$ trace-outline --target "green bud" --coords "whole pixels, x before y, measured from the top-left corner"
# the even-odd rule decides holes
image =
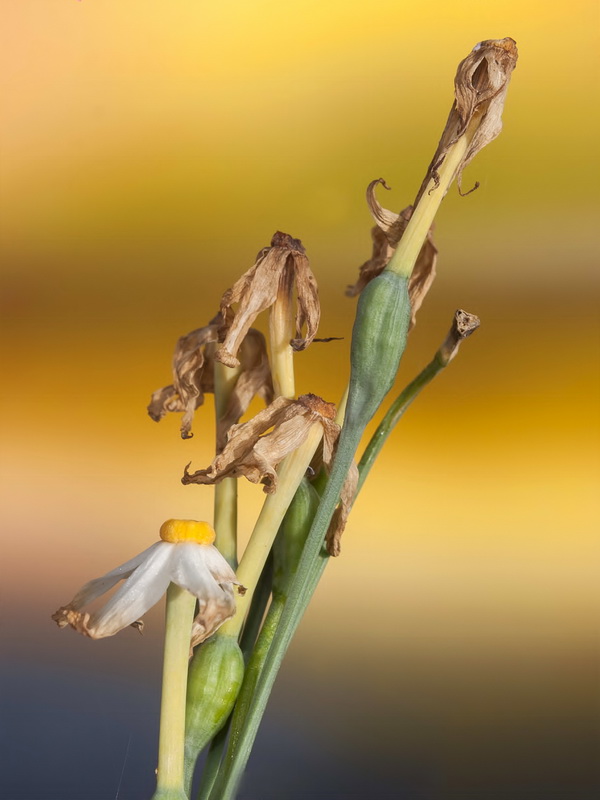
[[[351,353],[351,372],[346,420],[349,425],[366,426],[393,385],[405,346],[411,314],[411,307],[408,292],[408,278],[389,271],[384,271],[366,286],[359,299],[353,331]]]
[[[185,784],[189,796],[196,761],[199,754],[225,723],[235,703],[242,682],[244,670],[244,659],[236,638],[223,635],[215,635],[197,648],[189,667],[186,709],[185,767]]]
[[[283,519],[273,546],[274,567],[273,582],[273,594],[287,595],[289,584],[296,572],[298,565],[310,527],[320,500],[318,493],[305,477],[303,478]]]

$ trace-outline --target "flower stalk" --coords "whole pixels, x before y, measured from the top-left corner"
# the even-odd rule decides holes
[[[410,277],[417,259],[440,205],[458,170],[467,152],[478,126],[478,119],[475,115],[466,131],[449,150],[437,174],[437,178],[431,177],[428,182],[402,236],[399,243],[386,268],[388,270],[402,276]]]
[[[215,544],[234,570],[237,565],[237,480],[233,478],[227,478],[215,486],[214,501],[214,527],[216,535]],[[220,439],[219,432],[220,422],[226,415],[232,395],[241,372],[241,366],[229,367],[219,361],[214,361],[214,381],[215,409],[217,432],[217,439]]]
[[[295,398],[295,384],[293,358],[293,350],[290,343],[294,333],[294,323],[292,294],[293,290],[293,273],[287,270],[282,273],[275,302],[270,308],[269,319],[269,335],[271,354],[271,370],[275,395],[290,398]]]
[[[323,436],[323,428],[318,422],[311,426],[306,439],[300,447],[284,459],[278,470],[278,487],[277,492],[267,497],[256,523],[251,537],[239,565],[237,572],[238,579],[247,589],[246,595],[238,599],[236,615],[219,629],[220,635],[238,636],[240,632],[255,588],[284,516]]]
[[[167,591],[165,640],[163,670],[157,779],[157,788],[151,800],[185,800],[187,795],[184,789],[184,744],[186,705],[186,692],[192,621],[194,616],[196,598],[184,589],[171,582]]]

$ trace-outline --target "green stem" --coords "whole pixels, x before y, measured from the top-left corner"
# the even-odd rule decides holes
[[[284,609],[286,600],[283,595],[277,594],[273,599],[255,647],[245,672],[244,678],[231,720],[231,731],[228,749],[221,766],[221,772],[211,794],[197,800],[220,800],[233,795],[229,793],[233,774],[238,757],[239,748],[247,741],[247,725],[248,715],[254,712],[254,700],[256,688]],[[236,782],[232,787],[235,792]]]
[[[192,623],[194,615],[196,598],[185,590],[172,583],[168,587],[166,601],[166,619],[161,706],[157,782],[157,788],[151,800],[185,800],[187,796],[184,789],[184,745],[187,677]]]
[[[237,478],[227,478],[215,486],[214,499],[214,527],[216,534],[215,545],[234,570],[237,566]],[[241,371],[241,367],[230,368],[219,362],[215,361],[214,368],[214,380],[215,410],[217,433],[217,443],[219,439],[220,422],[227,410],[231,397]]]
[[[231,718],[230,716],[223,728],[219,730],[212,740],[209,747],[206,760],[203,767],[200,785],[198,792],[197,800],[208,800],[218,775],[221,764],[222,754],[226,744],[228,736]]]
[[[346,426],[340,436],[335,465],[317,511],[294,579],[291,585],[289,596],[270,642],[263,642],[266,652],[261,658],[263,665],[255,679],[256,687],[252,696],[248,698],[248,709],[244,708],[244,724],[235,741],[231,743],[230,750],[232,754],[225,765],[211,795],[211,800],[232,800],[245,767],[276,676],[290,641],[299,623],[313,588],[315,570],[322,571],[320,555],[325,533],[338,501],[341,489],[362,434],[362,427]]]
[[[216,535],[215,545],[234,570],[237,566],[237,478],[226,478],[219,483],[215,485],[214,498],[214,527]]]
[[[256,588],[240,640],[240,646],[246,662],[248,662],[259,634],[265,613],[271,595],[273,580],[273,562],[272,553],[270,553],[264,566]]]
[[[268,652],[272,645],[278,623],[271,618],[276,614],[276,619],[280,620],[287,601],[280,596],[277,606],[272,605],[260,636],[256,651],[260,656],[253,656],[248,668],[252,665],[252,673],[246,675],[234,716],[235,737],[231,739],[229,750],[223,765],[219,790],[225,792],[234,791],[245,764],[238,766],[238,761],[244,758],[243,752],[250,752],[269,695],[277,675],[277,668],[268,669],[265,663]],[[476,328],[478,320],[470,315],[471,319],[468,329],[458,335],[455,324],[431,361],[412,382],[408,384],[391,405],[367,446],[358,464],[359,480],[356,495],[360,491],[376,458],[394,427],[417,396],[449,363],[456,353],[461,340]],[[328,554],[322,547],[313,563],[305,572],[302,581],[302,598],[295,610],[291,609],[287,614],[291,618],[287,641],[291,640],[329,560]],[[316,479],[319,493],[324,494],[327,489],[327,478],[324,470]],[[259,679],[265,702],[254,696]],[[213,800],[221,800],[233,795],[213,795]],[[287,643],[281,656],[286,653]]]
[[[304,443],[283,460],[278,469],[278,487],[276,492],[267,496],[237,571],[238,580],[247,588],[246,594],[237,598],[237,608],[236,615],[225,623],[216,633],[217,636],[225,635],[238,636],[240,632],[256,586],[282,520],[307,469],[323,434],[322,424],[316,422],[312,426]]]

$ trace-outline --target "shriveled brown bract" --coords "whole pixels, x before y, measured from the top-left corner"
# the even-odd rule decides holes
[[[265,493],[276,492],[277,484],[276,466],[289,454],[304,442],[312,425],[319,422],[323,428],[324,461],[330,462],[340,428],[335,422],[335,406],[312,394],[305,394],[294,400],[278,396],[267,408],[245,423],[232,426],[228,432],[227,441],[222,453],[218,454],[207,469],[189,473],[187,466],[182,479],[183,484],[215,484],[227,477],[245,477],[253,483],[263,483]]]
[[[158,422],[169,412],[183,412],[181,424],[181,435],[183,439],[192,437],[191,429],[195,411],[204,401],[204,393],[214,393],[214,351],[223,322],[220,312],[208,325],[183,336],[178,340],[173,357],[173,383],[153,393],[148,409],[149,417]],[[227,430],[242,417],[255,394],[262,397],[268,405],[273,397],[273,388],[264,335],[251,327],[247,332],[240,349],[240,360],[241,372],[234,387],[226,412],[217,425],[217,450],[221,450],[225,444]]]
[[[260,251],[253,267],[249,270],[222,296],[220,309],[223,319],[219,337],[222,344],[216,351],[215,358],[230,367],[238,366],[237,352],[244,337],[257,315],[275,303],[281,285],[289,285],[295,281],[297,298],[296,323],[296,337],[289,342],[295,351],[304,350],[315,338],[320,318],[320,308],[317,285],[302,243],[285,233],[275,232],[270,246]],[[237,303],[238,307],[234,312],[231,307]],[[306,334],[301,333],[306,324]]]
[[[348,287],[346,294],[351,297],[359,294],[369,282],[383,271],[389,262],[407,226],[414,208],[410,205],[397,214],[381,206],[375,194],[376,187],[380,184],[386,189],[390,188],[381,177],[369,184],[366,195],[369,209],[377,225],[371,231],[373,246],[371,258],[359,268],[359,277],[356,284]],[[416,321],[416,314],[432,284],[436,274],[437,249],[433,241],[433,229],[430,229],[418,257],[409,281],[409,296],[411,303],[411,329]]]

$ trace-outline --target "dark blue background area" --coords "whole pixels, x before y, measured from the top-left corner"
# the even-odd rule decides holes
[[[414,725],[415,736],[424,720],[410,719],[409,707],[399,716],[398,709],[377,707],[374,695],[356,699],[343,685],[309,684],[301,673],[286,668],[282,674],[261,729],[239,796],[240,800],[282,800],[364,798],[417,800],[596,800],[600,786],[594,754],[596,730],[574,726],[553,732],[550,719],[548,736],[537,741],[524,730],[515,732],[514,742],[498,740],[489,751],[473,749],[472,771],[459,785],[444,774],[448,754],[434,729],[417,755],[405,752],[406,725]],[[104,659],[82,667],[12,663],[1,670],[2,706],[0,796],[1,800],[142,800],[153,795],[158,732],[160,661],[158,654],[147,664],[143,680],[136,680],[127,665],[107,672]],[[65,651],[78,647],[73,636]]]

